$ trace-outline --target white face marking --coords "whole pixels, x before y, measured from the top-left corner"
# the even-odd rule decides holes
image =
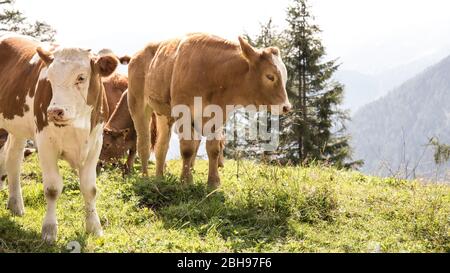
[[[278,69],[281,75],[282,79],[281,78],[284,87],[286,87],[288,76],[286,67],[280,56],[272,55],[272,58],[273,62]]]
[[[75,122],[77,120],[86,118],[87,107],[91,109],[87,104],[87,95],[89,87],[89,83],[91,74],[91,56],[88,50],[72,49],[61,49],[56,51],[54,55],[54,61],[49,67],[47,73],[47,77],[51,84],[53,96],[48,109],[60,109],[64,110],[64,121],[71,122]],[[83,127],[86,125],[84,121],[79,121],[84,124],[78,124]]]
[[[285,65],[280,56],[273,55],[272,58],[274,63],[277,67],[281,75],[282,79],[283,87],[285,94],[285,98],[286,98],[285,102],[282,103],[275,108],[277,109],[273,109],[272,113],[275,115],[279,115],[284,108],[289,108],[289,110],[292,106],[289,101],[289,100],[287,93],[286,88],[288,78],[287,69]]]

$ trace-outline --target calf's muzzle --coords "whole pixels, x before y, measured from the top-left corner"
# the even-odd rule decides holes
[[[285,114],[289,113],[292,109],[292,105],[290,103],[288,103],[284,105],[283,106],[282,108],[283,114]]]
[[[51,122],[55,122],[57,123],[66,121],[65,120],[65,113],[64,109],[56,107],[52,107],[54,108],[49,108],[47,112],[48,120]]]

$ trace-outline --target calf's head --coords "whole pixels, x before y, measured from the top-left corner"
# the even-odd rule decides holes
[[[286,85],[288,76],[286,67],[282,60],[280,52],[278,48],[272,47],[261,49],[255,49],[246,41],[241,36],[239,38],[242,54],[249,64],[249,68],[248,79],[251,85],[248,96],[257,106],[263,105],[272,106],[278,106],[279,111],[275,110],[273,112],[274,114],[285,113],[290,111],[292,107],[288,99],[286,89]]]
[[[131,149],[136,141],[136,137],[134,132],[130,128],[126,128],[118,131],[116,130],[105,129],[104,131],[102,151],[101,150],[100,160],[107,162],[115,161],[121,159],[126,153],[130,149]]]
[[[54,52],[49,52],[38,47],[37,53],[47,66],[45,76],[50,83],[52,88],[52,97],[47,112],[48,121],[53,123],[58,126],[64,126],[71,125],[78,120],[86,118],[95,105],[90,105],[96,101],[101,95],[104,87],[101,83],[101,77],[107,77],[113,73],[118,65],[119,59],[113,54],[96,55],[87,50],[76,48],[62,48],[58,49]]]

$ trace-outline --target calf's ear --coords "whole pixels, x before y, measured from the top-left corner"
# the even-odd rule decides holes
[[[248,60],[248,61],[253,62],[257,60],[259,56],[259,53],[242,37],[240,36],[238,37],[243,56]]]
[[[51,64],[53,62],[54,58],[53,54],[52,53],[45,50],[40,47],[39,46],[36,50],[37,53],[42,60],[47,66]]]
[[[276,56],[280,56],[280,50],[276,47],[270,47],[266,49],[265,50],[264,52],[275,55]]]
[[[111,55],[106,55],[99,57],[95,62],[95,66],[101,77],[107,77],[111,75],[116,69],[118,65],[118,61],[117,58]]]
[[[130,63],[131,59],[131,57],[130,57],[126,55],[127,56],[124,56],[120,58],[119,59],[121,64],[124,65],[128,65]]]

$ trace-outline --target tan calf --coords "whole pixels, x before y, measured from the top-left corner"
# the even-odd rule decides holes
[[[158,177],[163,175],[165,160],[174,120],[171,115],[173,108],[179,105],[186,105],[194,113],[194,98],[201,97],[203,109],[210,105],[218,105],[225,112],[228,105],[256,106],[267,105],[278,105],[285,113],[291,108],[286,91],[287,72],[277,48],[255,49],[240,37],[238,43],[207,34],[191,34],[184,37],[157,43],[151,43],[133,57],[129,66],[129,106],[136,128],[138,140],[138,152],[143,161],[142,168],[143,175],[147,175],[147,161],[150,151],[150,140],[149,125],[153,111],[157,113],[158,134],[156,152],[156,168]],[[218,169],[221,146],[220,134],[224,128],[215,128],[218,137],[207,141],[207,151],[209,159],[209,168],[208,185],[212,188],[217,188],[220,184]],[[180,146],[183,159],[182,181],[186,183],[192,181],[191,168],[198,144],[197,140],[181,139]],[[207,118],[191,116],[193,120],[202,119],[204,125]],[[220,122],[224,124],[227,118],[225,114]]]

